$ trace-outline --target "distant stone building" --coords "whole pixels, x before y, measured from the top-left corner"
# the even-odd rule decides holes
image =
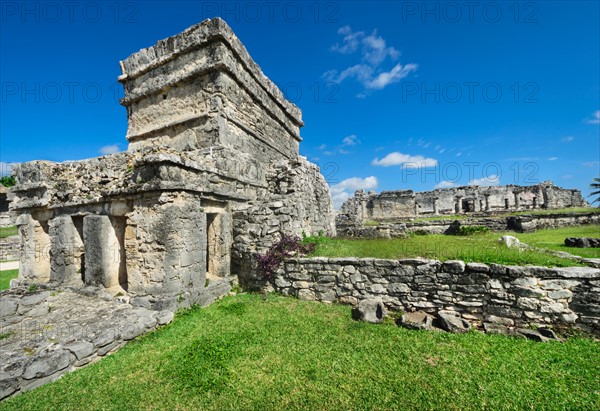
[[[583,199],[580,191],[575,189],[565,189],[555,186],[550,180],[536,185],[528,186],[520,186],[514,185],[485,187],[475,186],[468,186],[415,193],[411,190],[395,191],[385,191],[380,193],[357,191],[354,196],[345,201],[337,215],[336,220],[338,224],[363,224],[367,221],[388,222],[406,218],[473,213],[495,213],[541,209],[557,209],[573,207],[586,207],[590,205]]]
[[[10,201],[8,195],[9,197],[9,189],[1,185],[0,186],[0,227],[5,227],[14,225],[14,222],[10,215],[9,210],[9,205]]]
[[[237,275],[242,283],[253,283],[253,258],[257,252],[263,252],[284,234],[317,233],[335,234],[332,202],[328,186],[318,167],[299,156],[300,129],[303,125],[300,109],[285,99],[280,90],[263,73],[225,22],[217,18],[196,25],[147,49],[143,49],[121,62],[122,74],[119,78],[126,92],[121,104],[127,108],[129,148],[126,152],[82,161],[59,163],[36,161],[15,166],[14,209],[22,240],[20,280],[79,286],[98,285],[115,292],[127,292],[143,304],[159,309],[205,302],[228,291],[230,280]]]

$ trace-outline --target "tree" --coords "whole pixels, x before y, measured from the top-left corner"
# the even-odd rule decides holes
[[[16,182],[14,176],[10,175],[12,176],[4,176],[0,178],[0,185],[5,186],[3,187],[9,188],[15,185]]]
[[[595,190],[589,195],[592,196],[599,196],[593,200],[592,204],[596,202],[600,202],[600,178],[594,178],[593,180],[594,182],[590,184],[590,188]]]

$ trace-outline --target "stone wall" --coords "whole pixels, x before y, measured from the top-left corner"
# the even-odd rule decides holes
[[[589,205],[583,198],[579,190],[565,189],[555,186],[550,180],[543,183],[531,186],[518,186],[514,185],[486,187],[470,186],[442,189],[426,192],[419,192],[415,193],[411,190],[395,191],[385,191],[379,194],[372,192],[357,191],[353,197],[345,201],[337,215],[336,219],[337,225],[361,225],[368,221],[391,222],[411,217],[473,213],[491,213],[543,209],[556,209],[574,207],[588,207]]]
[[[424,221],[414,221],[408,220],[404,222],[380,223],[376,225],[365,226],[357,225],[337,225],[337,236],[347,237],[370,238],[392,238],[403,237],[410,233],[427,234],[450,234],[457,223],[466,226],[486,226],[492,231],[514,231],[519,232],[534,231],[538,229],[554,228],[593,224],[600,225],[600,211],[591,211],[587,213],[566,213],[521,215],[507,217],[503,216],[475,217],[456,219],[447,219]]]
[[[303,258],[287,260],[273,281],[274,288],[281,293],[309,300],[334,301],[356,305],[361,300],[380,297],[388,308],[408,312],[419,310],[434,314],[443,311],[452,312],[476,325],[491,328],[527,327],[553,325],[562,325],[578,327],[589,332],[600,334],[600,270],[586,267],[551,268],[529,266],[525,267],[481,264],[458,261],[441,261],[418,259],[394,260],[343,258]]]

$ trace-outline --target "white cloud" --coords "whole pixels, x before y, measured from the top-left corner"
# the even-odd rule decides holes
[[[389,56],[392,60],[396,60],[400,55],[399,51],[393,47],[388,47],[385,40],[380,36],[377,35],[377,30],[375,30],[368,36],[362,31],[353,32],[349,25],[341,27],[337,33],[344,36],[342,44],[336,42],[331,48],[331,50],[343,54],[350,54],[356,52],[360,47],[362,60],[367,62],[373,66],[378,66]]]
[[[364,178],[356,177],[349,178],[331,186],[330,187],[335,208],[339,209],[345,200],[349,198],[356,190],[371,190],[376,188],[378,184],[377,178],[373,176]]]
[[[120,150],[119,146],[116,144],[111,144],[113,145],[108,145],[101,147],[99,151],[103,155],[113,154],[119,152]]]
[[[600,161],[588,161],[590,162],[585,162],[581,164],[586,167],[592,167],[590,168],[596,167],[600,167]]]
[[[344,192],[340,192],[342,193],[334,194],[332,192],[332,199],[334,207],[335,210],[339,210],[343,204],[347,199],[351,197],[350,193]]]
[[[447,188],[457,187],[458,185],[455,183],[451,181],[444,180],[434,186],[434,189]]]
[[[437,166],[438,162],[436,159],[423,157],[424,156],[418,155],[414,156],[397,152],[392,152],[387,155],[381,159],[375,158],[371,163],[372,165],[385,167],[401,165],[405,167],[408,165],[415,168],[421,168]]]
[[[600,124],[600,110],[599,110],[595,112],[594,112],[591,118],[586,121],[587,124]]]
[[[377,35],[377,31],[375,29],[372,34],[362,39],[362,43],[363,47],[362,54],[363,59],[374,66],[377,66],[383,62],[388,56],[393,60],[397,60],[400,55],[399,51],[392,47],[387,47],[384,39]]]
[[[500,181],[500,177],[494,174],[489,176],[478,179],[474,179],[470,181],[469,181],[468,185],[473,186],[495,186],[499,185]]]
[[[330,48],[334,51],[344,54],[349,54],[354,52],[358,49],[361,40],[364,36],[364,32],[353,32],[350,26],[346,25],[338,29],[338,34],[344,35],[343,44],[336,43]]]
[[[328,149],[328,145],[322,144],[320,146],[316,147],[323,152],[323,155],[330,156],[338,154],[345,155],[353,153],[345,148],[356,146],[360,141],[355,134],[352,134],[347,136],[343,139],[341,144],[334,147]]]
[[[548,160],[550,161],[554,161],[558,160],[558,157],[549,157]]]
[[[348,136],[343,139],[343,145],[346,146],[353,146],[359,143],[360,142],[355,134],[353,134]]]
[[[399,81],[409,75],[411,71],[415,71],[419,67],[415,64],[409,64],[402,66],[401,64],[397,64],[391,71],[387,72],[382,72],[378,74],[375,78],[364,83],[365,87],[369,89],[377,89],[377,90],[385,88],[387,85],[395,83]]]
[[[568,136],[561,138],[561,141],[565,143],[569,143],[573,141],[575,138],[572,136]]]
[[[389,58],[392,62],[399,58],[400,52],[392,46],[387,46],[385,39],[378,35],[375,29],[369,36],[361,31],[353,32],[350,26],[344,26],[338,30],[338,34],[345,36],[342,43],[336,43],[331,47],[332,51],[344,54],[351,54],[359,50],[361,62],[351,66],[341,71],[335,70],[329,70],[322,75],[325,79],[336,83],[340,83],[347,79],[354,78],[361,83],[366,90],[380,90],[403,79],[418,68],[417,64],[412,63],[403,65],[398,63],[388,70],[379,67]],[[361,98],[366,97],[368,93],[363,92],[356,95]]]

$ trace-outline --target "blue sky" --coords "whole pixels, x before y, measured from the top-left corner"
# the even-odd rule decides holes
[[[120,74],[119,61],[208,17],[221,16],[226,20],[263,70],[303,112],[301,153],[320,165],[338,204],[356,189],[377,190],[410,189],[420,191],[465,184],[532,184],[549,179],[564,187],[579,188],[588,194],[590,181],[600,173],[600,12],[599,1],[528,1],[424,2],[418,1],[348,2],[255,1],[244,2],[202,1],[111,1],[1,2],[1,61],[0,160],[4,173],[10,163],[42,159],[57,161],[81,159],[126,149],[126,112],[117,102],[123,93],[115,78]]]

